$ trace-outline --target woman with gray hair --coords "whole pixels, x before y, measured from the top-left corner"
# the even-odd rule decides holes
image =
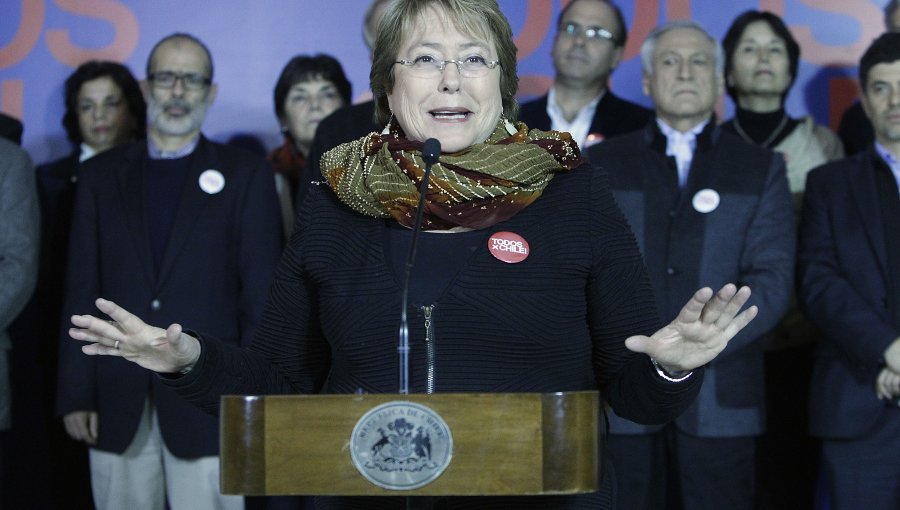
[[[324,156],[321,169],[329,184],[311,190],[300,216],[317,218],[299,225],[284,255],[252,347],[236,350],[205,335],[187,335],[178,323],[163,329],[148,324],[109,301],[98,299],[96,304],[115,324],[89,315],[74,316],[71,337],[86,342],[85,354],[119,356],[166,375],[167,384],[198,406],[217,413],[220,394],[387,393],[397,392],[397,329],[406,252],[418,221],[414,219],[424,165],[423,146],[427,139],[438,138],[444,147],[425,195],[424,220],[409,292],[410,392],[546,392],[596,390],[620,414],[645,422],[665,422],[689,406],[702,381],[702,369],[756,314],[755,306],[740,312],[751,291],[728,284],[715,294],[709,288],[697,291],[676,320],[660,329],[648,277],[632,233],[610,194],[604,173],[590,169],[567,133],[537,131],[509,121],[516,113],[516,51],[509,24],[494,0],[399,0],[391,4],[379,27],[370,82],[384,130],[338,147]],[[612,508],[609,476],[600,492],[575,496],[439,498],[416,502],[434,508]],[[318,508],[405,508],[403,498],[317,497]],[[512,243],[517,250],[495,249]]]

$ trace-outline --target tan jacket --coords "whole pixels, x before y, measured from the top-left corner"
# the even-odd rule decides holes
[[[803,191],[805,187],[806,175],[809,171],[825,163],[842,158],[844,154],[843,145],[836,135],[826,127],[815,123],[812,117],[803,117],[793,131],[773,149],[785,157],[789,187],[793,197],[795,211],[799,212]]]

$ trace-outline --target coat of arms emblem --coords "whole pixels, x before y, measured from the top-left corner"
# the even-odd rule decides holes
[[[452,454],[452,438],[449,427],[439,415],[426,406],[409,402],[389,402],[373,408],[360,419],[354,428],[351,439],[351,454],[354,465],[367,480],[383,488],[397,490],[409,490],[421,487],[435,480],[449,465]]]

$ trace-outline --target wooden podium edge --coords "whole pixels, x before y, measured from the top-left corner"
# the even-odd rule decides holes
[[[228,457],[231,469],[220,469],[220,483],[222,487],[232,487],[234,493],[253,494],[266,485],[267,474],[265,452],[265,398],[257,396],[239,399],[223,398],[221,405],[221,423],[229,423],[231,427],[222,427],[221,434],[222,445],[242,445],[241,449],[231,451]],[[243,455],[238,455],[239,450]]]
[[[596,392],[548,393],[541,395],[542,405],[542,414],[543,482],[545,494],[556,493],[571,494],[573,486],[582,488],[585,492],[599,490],[600,468],[599,456],[601,439],[599,433],[586,438],[577,432],[584,427],[589,427],[599,432],[599,398]]]

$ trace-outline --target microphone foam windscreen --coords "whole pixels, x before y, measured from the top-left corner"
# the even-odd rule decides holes
[[[441,151],[441,146],[439,141],[433,138],[429,138],[423,143],[422,152],[423,158],[427,164],[431,165],[438,161]]]

